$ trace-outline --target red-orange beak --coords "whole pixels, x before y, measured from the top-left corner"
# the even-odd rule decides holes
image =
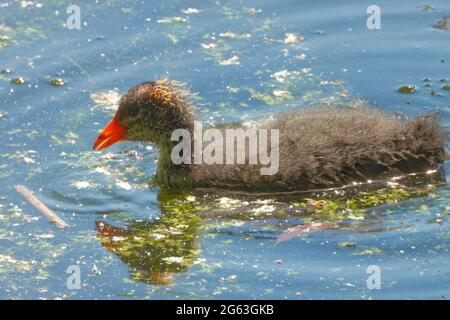
[[[97,151],[105,149],[114,144],[120,141],[126,140],[124,135],[126,131],[126,127],[120,124],[119,124],[117,115],[115,115],[111,121],[107,124],[100,134],[96,139],[93,145],[93,149]]]

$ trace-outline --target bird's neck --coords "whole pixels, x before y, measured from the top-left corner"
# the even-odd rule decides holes
[[[190,165],[187,164],[175,165],[172,159],[172,148],[180,142],[178,141],[171,141],[172,132],[168,132],[162,136],[158,143],[159,153],[156,177],[157,182],[166,185],[174,186],[175,185],[182,185],[186,182],[185,179],[186,172],[190,169]],[[180,121],[176,129],[183,129],[187,130],[192,138],[193,139],[195,115],[191,114],[183,118],[184,121]]]

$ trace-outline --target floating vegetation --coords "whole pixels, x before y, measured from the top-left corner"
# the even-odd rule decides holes
[[[10,44],[15,42],[10,38],[10,37],[6,35],[1,35],[0,33],[0,49],[5,48]]]
[[[366,247],[368,248],[363,248],[360,250],[352,254],[355,255],[359,256],[368,255],[379,255],[383,253],[384,252],[380,249],[376,247]]]
[[[400,87],[398,90],[399,93],[406,94],[415,93],[416,91],[416,90],[415,86],[411,85],[407,85]]]
[[[248,91],[253,98],[260,100],[269,105],[278,105],[286,102],[295,100],[299,102],[308,103],[312,103],[320,101],[321,98],[324,98],[324,92],[321,90],[314,90],[313,88],[319,85],[323,86],[328,85],[330,89],[334,91],[337,85],[343,88],[343,83],[336,81],[319,82],[314,75],[310,68],[303,68],[299,70],[290,70],[284,69],[270,74],[270,80],[263,83],[268,90],[263,91],[252,88],[242,88]],[[310,88],[307,90],[302,90],[302,88]]]
[[[303,30],[288,15],[300,6],[280,11],[272,3],[203,2],[194,8],[184,5],[163,5],[148,11],[147,4],[108,0],[83,7],[82,17],[97,16],[101,26],[86,39],[84,31],[92,28],[92,21],[87,20],[81,33],[64,29],[65,11],[52,2],[38,10],[34,1],[22,1],[28,9],[20,9],[21,2],[7,1],[1,4],[3,21],[12,25],[0,25],[0,52],[6,53],[0,76],[4,86],[0,117],[4,137],[0,154],[0,278],[3,299],[64,299],[105,298],[172,299],[238,298],[257,299],[300,298],[380,298],[379,290],[365,290],[364,273],[369,264],[397,265],[407,281],[424,272],[418,284],[424,297],[439,298],[444,290],[450,236],[448,188],[435,189],[435,181],[428,181],[418,187],[405,184],[385,186],[378,190],[358,186],[355,192],[344,190],[286,195],[244,195],[186,190],[186,197],[179,197],[173,189],[168,195],[150,182],[158,156],[155,148],[138,142],[120,145],[103,154],[90,152],[90,140],[104,120],[101,115],[115,111],[122,92],[130,81],[151,80],[165,72],[191,83],[204,97],[194,97],[201,119],[213,122],[251,121],[275,113],[316,103],[345,103],[356,90],[342,80],[335,63],[348,67],[348,75],[353,72],[351,60],[368,54],[357,46],[343,46],[336,57],[329,59],[315,49],[333,49],[335,43],[348,43],[347,21],[336,24],[338,31],[330,33],[335,23],[328,25],[310,21],[306,34],[288,33]],[[30,185],[51,209],[64,215],[73,227],[64,232],[55,230],[13,191],[12,186],[19,182]],[[436,104],[438,95],[450,92],[441,70],[432,68],[423,83],[417,78],[416,95],[398,96],[411,100],[419,93],[411,113]],[[420,67],[419,58],[435,60],[436,52],[426,49],[420,57],[409,51],[401,52],[382,46],[379,52],[389,68],[395,56],[402,55],[411,72]],[[82,290],[67,290],[65,267],[79,264],[82,274]],[[432,29],[431,25],[442,17],[421,12],[428,18],[429,31],[413,26],[402,30],[419,40],[422,31],[435,34],[441,43],[446,32]],[[74,79],[78,90],[62,95],[70,80],[60,89],[50,87],[58,77]],[[8,81],[22,75],[30,87],[22,94]],[[390,296],[409,298],[413,296],[399,280],[398,286],[389,292]],[[383,78],[394,83],[398,79],[393,68]],[[321,13],[323,8],[311,6],[311,16]],[[52,76],[38,82],[39,70]],[[327,38],[319,39],[318,27],[326,30]],[[401,33],[405,19],[394,19]],[[437,43],[434,48],[442,55],[436,60],[447,59]],[[107,43],[102,38],[119,49],[106,51]],[[358,75],[360,82],[371,75],[363,72]],[[431,282],[439,284],[432,291],[425,287]],[[54,50],[70,44],[75,50]],[[405,249],[404,257],[394,254],[400,249]],[[307,33],[317,40],[309,45]],[[405,84],[400,82],[391,90],[395,96],[398,86]],[[118,22],[107,29],[109,20]],[[361,30],[352,32],[358,38]],[[413,244],[418,250],[408,251]],[[59,74],[44,71],[59,70]]]
[[[31,27],[29,21],[16,21],[14,29],[5,25],[0,23],[0,49],[4,48],[11,45],[20,45],[29,44],[39,40],[47,39],[41,28],[37,26]]]
[[[76,143],[79,138],[79,136],[75,133],[71,131],[66,131],[68,132],[65,132],[63,137],[54,135],[55,134],[50,135],[51,140],[53,145],[63,145],[76,144]]]
[[[444,17],[438,21],[437,22],[437,23],[433,25],[434,28],[440,30],[447,30],[449,28],[450,24],[450,16],[446,16],[448,17]]]
[[[437,89],[431,89],[433,86],[433,80],[429,78],[425,78],[422,80],[424,83],[424,87],[430,88],[430,92],[429,90],[431,96],[441,97],[444,96],[440,93],[439,93]],[[447,79],[443,78],[437,81],[438,83],[442,83],[438,86],[442,86],[440,88],[445,91],[450,91],[450,85],[447,85]],[[443,84],[445,85],[440,85]]]
[[[7,153],[5,152],[0,154],[0,158],[3,158],[11,160],[18,160],[23,161],[23,162],[28,164],[32,164],[36,163],[36,158],[38,154],[39,153],[35,150],[20,150],[22,151],[17,151],[13,153]]]
[[[130,267],[131,279],[157,285],[171,285],[175,274],[185,271],[196,262],[200,250],[197,246],[197,239],[201,224],[201,220],[192,209],[190,204],[169,201],[161,206],[162,213],[157,221],[134,221],[123,228],[113,226],[102,221],[97,221],[97,236],[103,247],[115,254]]]
[[[25,82],[26,82],[24,78],[20,77],[16,77],[18,78],[12,78],[10,82],[13,84],[22,85],[20,84],[25,84]]]
[[[52,86],[64,86],[65,83],[63,79],[59,78],[57,79],[52,79],[50,82]]]
[[[188,202],[197,210],[198,214],[204,217],[222,217],[240,219],[258,218],[262,219],[268,217],[285,219],[296,216],[313,216],[320,217],[322,221],[341,221],[345,219],[357,220],[364,219],[365,209],[386,204],[394,204],[408,199],[430,195],[436,190],[434,186],[445,182],[442,171],[437,171],[429,174],[421,174],[399,178],[394,181],[375,182],[365,185],[349,187],[340,191],[335,190],[294,195],[272,194],[265,197],[250,194],[231,196],[221,195],[217,197],[212,193],[208,192],[208,198],[204,199],[202,195],[189,194],[185,196],[181,195],[177,201],[184,203]],[[162,194],[169,191],[162,190]]]
[[[175,275],[186,271],[191,267],[200,263],[205,271],[211,268],[204,259],[199,259],[198,237],[203,233],[207,237],[215,237],[222,230],[229,233],[234,228],[243,228],[247,221],[264,220],[268,218],[292,218],[296,215],[304,217],[302,224],[285,229],[276,239],[275,243],[279,244],[302,235],[346,227],[342,222],[346,219],[364,219],[366,208],[428,194],[434,189],[409,188],[401,189],[397,187],[379,190],[344,194],[337,196],[332,192],[328,194],[304,196],[305,200],[300,202],[286,201],[291,196],[276,196],[261,198],[257,196],[215,196],[211,194],[206,197],[200,193],[196,194],[188,192],[175,195],[169,190],[161,189],[160,202],[161,213],[157,220],[132,220],[123,227],[114,226],[103,221],[97,221],[97,237],[104,248],[113,253],[128,266],[131,279],[155,285],[173,285]],[[373,246],[359,246],[355,242],[345,241],[338,243],[339,248],[358,249],[350,255],[362,256],[382,255],[382,250]],[[233,240],[221,241],[223,246],[232,245]],[[278,228],[266,230],[271,233],[277,233]]]
[[[373,246],[367,247],[369,246],[359,246],[357,243],[349,241],[343,241],[338,243],[338,247],[342,249],[348,248],[353,249],[358,249],[350,255],[357,256],[365,256],[380,255],[384,252],[383,251],[377,247]]]
[[[223,38],[236,39],[241,40],[245,39],[249,39],[253,37],[252,36],[250,33],[237,34],[232,32],[223,32],[225,33],[220,33],[219,36]]]
[[[232,57],[235,55],[230,44],[222,38],[218,39],[217,38],[208,34],[204,38],[205,42],[207,40],[212,41],[208,43],[201,43],[200,46],[204,51],[205,55],[211,58],[215,61],[220,65],[220,63],[230,59],[230,55]],[[234,62],[230,61],[228,62]]]
[[[277,105],[282,103],[285,101],[294,99],[293,95],[288,91],[286,90],[279,89],[275,89],[272,93],[272,94],[262,92],[254,90],[253,88],[247,88],[252,97],[261,101],[262,101],[268,105]]]
[[[358,245],[354,242],[347,241],[343,241],[338,243],[338,247],[343,248],[356,248],[357,246]]]
[[[411,189],[411,190],[400,188],[386,188],[375,191],[369,192],[359,192],[350,197],[344,195],[329,199],[322,203],[311,206],[311,201],[305,202],[295,203],[296,206],[308,208],[318,214],[328,215],[334,217],[341,217],[343,218],[349,215],[357,216],[363,213],[362,209],[377,206],[388,203],[396,203],[396,202],[428,194],[431,190],[423,189]]]
[[[167,17],[160,19],[157,21],[158,23],[169,24],[183,24],[187,22],[187,21],[185,18],[181,17]]]
[[[21,23],[17,23],[17,25],[16,34],[25,38],[24,41],[27,42],[39,40],[44,40],[47,38],[46,37],[43,31],[40,27],[34,27],[36,26],[31,27],[27,22],[19,22]]]

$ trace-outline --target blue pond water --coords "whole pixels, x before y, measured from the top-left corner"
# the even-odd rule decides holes
[[[149,184],[156,168],[157,150],[143,143],[121,143],[102,153],[91,151],[92,141],[114,112],[114,100],[134,84],[166,76],[189,84],[200,119],[214,123],[250,120],[323,101],[337,101],[361,98],[383,110],[414,115],[439,108],[446,133],[450,127],[450,92],[443,89],[450,75],[450,31],[433,28],[436,21],[450,14],[449,1],[380,1],[382,30],[366,29],[368,1],[227,1],[77,1],[82,21],[80,30],[66,28],[68,1],[0,1],[0,69],[10,69],[0,75],[0,299],[145,299],[234,299],[375,299],[410,298],[447,299],[450,295],[450,259],[449,188],[445,183],[429,187],[424,194],[360,209],[338,209],[334,212],[313,212],[305,216],[272,215],[284,205],[291,205],[301,199],[275,200],[270,197],[248,199],[219,196],[209,198],[198,194],[171,194]],[[26,185],[39,198],[71,225],[61,231],[47,221],[15,191],[14,185]],[[287,228],[314,223],[322,227],[276,244],[276,240]],[[381,268],[381,289],[369,289],[366,282],[370,264]],[[67,287],[68,267],[79,266],[81,289]],[[396,90],[402,85],[414,85],[417,90],[411,94],[401,94]],[[64,79],[64,86],[51,86],[53,79]],[[22,77],[24,84],[13,84],[10,79]]]

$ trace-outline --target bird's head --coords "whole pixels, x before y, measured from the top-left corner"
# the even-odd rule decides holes
[[[93,145],[94,150],[102,150],[120,141],[128,140],[131,141],[147,141],[159,145],[170,140],[171,133],[176,129],[190,129],[194,120],[194,115],[192,107],[188,100],[188,93],[180,83],[166,79],[155,81],[142,83],[132,88],[121,98],[118,110],[112,119],[105,127],[95,141]]]

